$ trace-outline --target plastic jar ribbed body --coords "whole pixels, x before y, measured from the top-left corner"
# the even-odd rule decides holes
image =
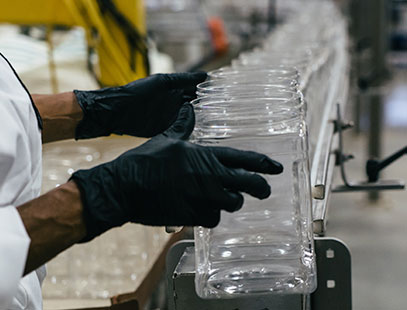
[[[284,164],[284,172],[279,175],[263,175],[271,186],[272,190],[271,196],[263,201],[244,194],[245,202],[243,208],[235,213],[222,212],[220,224],[216,228],[210,229],[199,227],[195,228],[196,271],[195,284],[198,295],[203,298],[223,298],[275,293],[284,294],[308,294],[316,288],[315,263],[311,222],[311,201],[307,139],[307,132],[301,109],[297,107],[283,111],[280,106],[268,115],[260,108],[242,112],[235,108],[231,108],[218,112],[198,104],[196,111],[197,126],[194,135],[195,142],[202,145],[223,146],[263,153]]]

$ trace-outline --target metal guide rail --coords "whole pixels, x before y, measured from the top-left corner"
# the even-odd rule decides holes
[[[402,156],[407,153],[407,146],[382,161],[371,159],[366,163],[367,181],[348,181],[345,170],[345,162],[354,156],[345,154],[343,148],[343,130],[353,127],[351,123],[342,120],[342,115],[348,102],[349,88],[349,69],[344,70],[338,70],[337,82],[332,84],[336,88],[331,91],[324,110],[317,144],[315,150],[313,160],[311,166],[311,175],[313,215],[313,229],[315,234],[319,236],[324,236],[326,231],[326,225],[331,192],[370,191],[393,190],[401,190],[405,188],[404,182],[397,180],[379,180],[379,174],[380,170],[386,167]],[[338,165],[343,185],[332,186],[332,182],[334,171]],[[337,63],[344,68],[349,68],[348,56],[344,54],[344,58],[342,62]]]
[[[332,70],[335,74],[332,78],[331,88],[329,92],[328,96],[321,120],[321,125],[313,158],[311,164],[311,177],[313,213],[313,217],[314,233],[318,235],[324,235],[326,227],[327,210],[330,198],[332,179],[336,159],[335,151],[339,144],[338,138],[336,134],[336,112],[338,104],[341,110],[345,107],[348,100],[349,86],[349,66],[347,53],[345,51],[339,55],[340,59],[336,64],[336,67]]]

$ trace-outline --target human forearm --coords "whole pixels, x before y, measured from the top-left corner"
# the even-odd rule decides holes
[[[75,138],[75,130],[79,121],[83,118],[83,114],[82,110],[78,104],[75,95],[71,92],[67,92],[53,95],[42,95],[34,94],[32,97],[39,111],[43,121],[43,134],[42,132],[43,143],[46,143],[61,140]]]
[[[150,76],[144,79],[140,79],[119,87],[113,87],[96,90],[81,90],[53,95],[31,95],[43,120],[43,143],[72,138],[85,139],[107,136],[111,134],[128,135],[150,138],[166,130],[174,121],[182,104],[195,98],[196,86],[207,78],[207,74],[202,72],[189,73],[159,74]]]
[[[80,193],[74,181],[71,181],[17,208],[30,238],[31,242],[25,269],[25,274],[37,268],[85,237],[86,233],[86,228],[83,219],[83,207],[81,202]]]

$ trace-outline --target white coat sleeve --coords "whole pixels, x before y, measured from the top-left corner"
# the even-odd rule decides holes
[[[19,282],[22,277],[26,261],[30,240],[17,209],[15,203],[20,190],[24,188],[26,180],[22,178],[24,171],[30,167],[23,156],[26,152],[24,150],[24,139],[28,139],[23,126],[22,108],[30,105],[24,105],[21,109],[18,105],[21,101],[18,95],[14,96],[10,95],[15,93],[5,85],[10,79],[0,79],[0,202],[0,309],[7,309],[16,294],[18,290]]]
[[[17,210],[14,206],[0,207],[0,309],[7,309],[17,291],[18,285],[23,273],[26,261],[30,240]]]

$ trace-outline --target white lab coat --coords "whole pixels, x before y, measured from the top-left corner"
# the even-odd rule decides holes
[[[22,309],[33,310],[42,309],[41,284],[45,274],[45,266],[21,279],[24,268],[30,240],[17,211],[16,207],[39,196],[41,185],[41,141],[40,122],[37,118],[37,113],[25,88],[5,58],[0,53],[0,310],[9,309]]]

